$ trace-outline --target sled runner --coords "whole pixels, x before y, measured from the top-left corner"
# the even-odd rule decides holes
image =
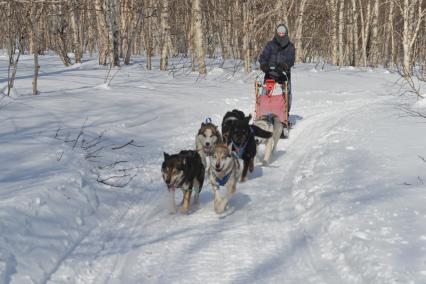
[[[282,138],[287,138],[290,127],[289,123],[288,102],[288,80],[284,81],[284,85],[278,83],[273,79],[269,79],[263,80],[262,76],[258,75],[255,81],[255,92],[256,96],[255,111],[255,117],[256,119],[262,116],[273,114],[277,116],[283,125],[283,133]]]

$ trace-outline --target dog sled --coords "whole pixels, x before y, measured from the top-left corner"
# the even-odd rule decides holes
[[[285,81],[284,84],[280,84],[273,79],[269,79],[263,80],[262,74],[260,74],[256,77],[255,84],[255,93],[256,97],[255,108],[255,120],[263,116],[267,116],[272,114],[277,116],[283,125],[283,133],[280,138],[288,138],[290,128],[288,107],[289,91],[288,80]],[[287,77],[284,71],[283,74]],[[278,72],[276,75],[278,78]]]

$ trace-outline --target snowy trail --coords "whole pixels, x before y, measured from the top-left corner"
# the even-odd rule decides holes
[[[5,164],[0,170],[8,176],[0,180],[5,189],[0,202],[0,227],[4,233],[0,235],[0,276],[8,283],[314,283],[426,283],[426,221],[423,163],[419,157],[425,157],[426,135],[405,139],[402,148],[400,138],[423,132],[422,124],[413,125],[399,117],[391,91],[395,76],[380,71],[370,72],[347,69],[317,72],[308,65],[297,66],[293,78],[294,96],[292,118],[297,122],[288,140],[281,140],[269,167],[256,166],[248,181],[238,185],[229,210],[219,217],[213,210],[211,187],[206,179],[200,198],[200,207],[185,215],[169,215],[167,208],[167,194],[159,173],[164,151],[171,153],[193,147],[196,131],[207,116],[218,125],[226,111],[238,108],[248,113],[254,110],[253,81],[256,74],[230,73],[220,68],[213,68],[206,79],[199,79],[196,74],[168,76],[158,71],[144,71],[139,64],[122,68],[109,88],[102,88],[103,72],[93,60],[64,73],[60,62],[52,61],[43,82],[44,96],[17,98],[0,112],[8,122],[1,126],[0,153],[17,161],[10,167]],[[127,167],[137,169],[137,175],[126,188],[110,188],[96,182],[97,166],[122,159]],[[99,146],[106,147],[99,164],[84,160],[85,152],[53,138],[58,129],[62,130],[60,138],[76,137],[86,120],[85,139],[94,139],[101,133],[105,134]],[[127,147],[120,151],[111,150],[111,145],[122,145],[132,139],[143,148]],[[30,90],[30,77],[23,75],[18,92]],[[28,160],[34,163],[19,163]]]
[[[252,279],[265,283],[286,278],[294,282],[305,280],[310,283],[342,283],[341,270],[347,275],[351,267],[344,263],[339,268],[335,268],[335,259],[325,260],[321,254],[323,243],[313,243],[311,235],[321,232],[327,242],[330,238],[327,234],[329,224],[318,226],[314,216],[320,212],[327,220],[337,217],[326,204],[312,211],[311,207],[321,199],[317,198],[316,186],[312,189],[303,187],[303,179],[313,175],[322,155],[322,148],[327,147],[327,138],[323,133],[330,133],[353,120],[358,121],[357,116],[362,108],[371,103],[371,99],[351,101],[350,106],[342,109],[340,105],[325,115],[313,116],[299,122],[291,134],[291,140],[282,140],[278,148],[278,153],[283,153],[267,168],[258,166],[253,174],[254,178],[244,184],[239,185],[238,192],[232,201],[232,207],[229,213],[219,217],[212,211],[210,185],[206,184],[201,199],[201,208],[187,216],[179,216],[167,215],[155,208],[150,211],[143,205],[135,205],[119,218],[115,218],[102,227],[108,231],[96,232],[94,239],[89,238],[81,250],[87,252],[87,247],[102,246],[102,253],[97,252],[92,260],[86,261],[66,279],[81,279],[81,283],[91,279],[96,283],[129,283],[138,282],[169,283],[180,282],[182,271],[185,271],[184,282],[193,283],[205,282],[214,283],[219,279],[225,283],[246,283]],[[164,199],[164,194],[158,193],[153,199],[141,201],[146,204],[156,200]],[[107,237],[112,229],[116,232],[111,239]],[[66,270],[75,265],[74,261],[69,260],[70,266]],[[110,255],[110,257],[99,258],[98,255]],[[59,271],[59,275],[66,275],[65,271]],[[149,235],[150,230],[159,235]],[[331,246],[330,251],[339,251]],[[215,266],[206,270],[213,262]],[[358,276],[355,272],[354,279],[359,280]],[[308,132],[310,139],[305,139]],[[114,255],[114,251],[121,253]],[[168,271],[165,275],[161,271]]]

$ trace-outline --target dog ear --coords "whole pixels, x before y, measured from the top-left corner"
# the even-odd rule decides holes
[[[166,160],[171,156],[167,153],[165,152],[164,152],[163,153],[165,161]]]
[[[204,127],[206,125],[203,121],[201,124],[201,127]]]

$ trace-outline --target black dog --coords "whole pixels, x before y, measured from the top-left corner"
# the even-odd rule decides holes
[[[229,144],[228,141],[229,136],[232,125],[235,121],[239,120],[243,120],[245,119],[245,115],[242,111],[235,109],[234,110],[226,112],[225,116],[223,118],[221,126],[222,138],[223,142]]]
[[[200,156],[197,151],[187,150],[182,150],[178,154],[170,155],[164,152],[164,161],[162,164],[162,173],[163,179],[167,186],[170,196],[171,211],[174,213],[176,212],[175,196],[174,196],[176,188],[181,188],[183,192],[183,197],[181,210],[184,214],[188,211],[192,190],[194,186],[195,193],[193,203],[194,204],[198,205],[199,201],[199,194],[202,188],[204,180],[205,169]]]
[[[241,178],[241,182],[244,182],[247,178],[247,171],[253,172],[254,167],[254,159],[256,155],[256,145],[255,136],[266,138],[270,138],[273,133],[265,131],[258,127],[254,125],[248,125],[251,118],[251,115],[248,116],[241,119],[233,120],[229,132],[229,138],[227,143],[231,149],[239,158],[243,160],[243,170]]]

